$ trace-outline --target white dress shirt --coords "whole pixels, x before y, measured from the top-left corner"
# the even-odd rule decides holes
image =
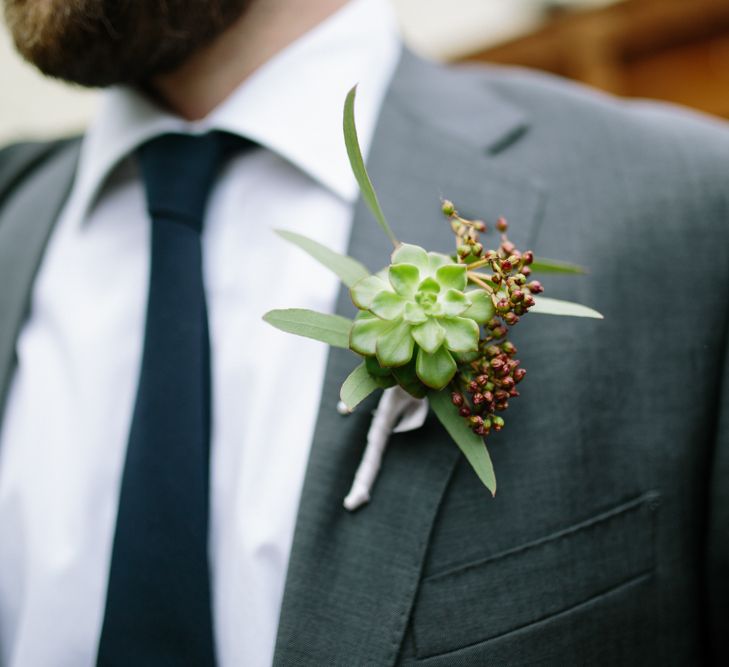
[[[346,247],[357,188],[346,159],[341,127],[343,101],[351,85],[360,82],[356,112],[361,143],[366,151],[401,48],[394,19],[386,0],[355,0],[267,63],[204,120],[189,124],[161,110],[127,88],[108,91],[99,115],[84,138],[76,181],[50,242],[34,287],[31,312],[18,340],[18,362],[0,434],[0,663],[7,667],[81,667],[94,664],[102,622],[121,476],[141,361],[149,265],[149,224],[142,187],[130,154],[143,140],[166,131],[201,132],[220,128],[255,140],[262,148],[234,158],[223,171],[210,198],[202,239],[212,346],[213,396],[210,547],[217,654],[222,667],[270,665],[299,499],[317,412],[327,350],[325,345],[277,332],[260,318],[271,308],[301,307],[331,312],[337,291],[337,279],[306,255],[278,238],[272,231],[280,227],[306,234],[342,252]]]

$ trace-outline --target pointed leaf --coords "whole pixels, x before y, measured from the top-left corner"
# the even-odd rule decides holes
[[[377,316],[385,320],[393,320],[401,318],[406,302],[405,298],[394,292],[386,291],[382,291],[374,298],[370,306],[369,310]]]
[[[429,252],[428,254],[430,275],[434,275],[438,268],[444,265],[452,263],[452,260],[448,256],[441,253],[433,252]]]
[[[273,326],[283,331],[323,342],[335,347],[349,349],[349,338],[352,321],[341,316],[325,314],[305,309],[286,309],[284,310],[272,310],[265,314],[263,319]]]
[[[287,230],[275,230],[280,237],[302,249],[321,264],[336,274],[345,285],[350,288],[356,283],[369,275],[367,268],[359,262],[348,256],[342,255],[307,237]]]
[[[446,332],[440,325],[436,319],[432,318],[428,318],[426,322],[413,328],[411,334],[417,344],[428,353],[433,353],[440,347],[444,340]]]
[[[528,312],[533,313],[589,318],[600,319],[604,319],[603,315],[597,311],[585,306],[571,302],[541,296],[535,297],[535,305],[530,308]]]
[[[535,258],[530,267],[534,272],[555,273],[578,274],[582,274],[587,273],[586,269],[580,266],[556,260],[541,258]]]
[[[441,289],[440,285],[435,279],[431,277],[427,277],[420,283],[418,287],[418,291],[423,292],[428,292],[434,294],[439,293]]]
[[[380,319],[368,313],[358,315],[351,327],[351,331],[349,339],[349,345],[350,349],[359,354],[367,356],[375,355],[376,351],[376,346],[378,338],[390,330],[396,324],[394,323]]]
[[[457,368],[455,361],[443,344],[435,353],[430,354],[421,348],[418,352],[416,363],[416,371],[418,376],[423,383],[435,390],[439,390],[445,387],[451,380],[456,372]]]
[[[453,263],[439,267],[436,272],[435,278],[443,288],[461,291],[465,290],[467,283],[466,270],[466,265],[462,264],[451,264]]]
[[[378,276],[369,276],[359,281],[351,288],[350,293],[352,299],[355,305],[361,309],[368,309],[376,296],[383,291],[391,291],[390,284]]]
[[[360,188],[363,199],[369,207],[380,226],[394,246],[398,247],[399,243],[385,217],[365,166],[358,140],[354,115],[354,106],[356,94],[356,86],[350,90],[345,100],[343,124],[345,143],[351,167]]]
[[[480,333],[479,326],[474,320],[463,317],[454,317],[452,318],[442,318],[439,321],[445,333],[446,347],[453,352],[464,353],[477,350],[479,341]]]
[[[420,271],[415,265],[402,263],[389,266],[389,281],[394,290],[399,294],[403,296],[410,297],[414,294],[420,281]]]
[[[471,319],[480,324],[487,322],[494,316],[495,310],[491,296],[481,289],[477,289],[466,292],[465,295],[471,305],[467,310],[462,313],[462,316]]]
[[[489,453],[483,440],[472,432],[453,404],[447,391],[429,393],[428,400],[431,408],[441,423],[463,453],[484,485],[495,495],[496,491],[496,480],[493,465]]]
[[[351,412],[357,405],[374,391],[381,386],[369,373],[364,362],[353,370],[344,382],[340,391],[340,398]]]
[[[403,314],[403,319],[410,324],[421,324],[427,320],[428,318],[421,306],[413,302],[407,302]]]
[[[394,367],[401,366],[409,362],[412,357],[414,346],[414,342],[410,332],[411,326],[404,322],[400,322],[378,338],[376,346],[376,354],[380,365],[387,367]]]
[[[428,276],[429,262],[428,253],[420,246],[409,244],[401,244],[393,253],[391,257],[392,264],[411,264],[417,267],[424,277]]]
[[[449,289],[440,299],[443,311],[444,314],[450,316],[458,316],[464,313],[471,305],[462,292],[454,289]]]

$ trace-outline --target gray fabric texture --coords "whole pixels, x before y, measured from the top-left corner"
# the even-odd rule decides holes
[[[729,664],[729,376],[727,352],[729,313],[729,131],[723,123],[660,105],[620,101],[547,76],[507,68],[439,68],[405,53],[384,104],[368,163],[384,209],[400,239],[445,251],[453,238],[439,211],[439,196],[452,198],[463,214],[492,221],[501,214],[510,220],[512,241],[541,255],[587,265],[586,277],[545,277],[549,295],[591,305],[605,314],[604,322],[529,315],[514,332],[528,376],[506,416],[507,429],[489,440],[500,489],[493,500],[432,417],[421,430],[394,436],[369,505],[351,515],[340,506],[362,453],[374,397],[346,418],[336,412],[339,386],[357,360],[341,349],[330,354],[318,423],[304,486],[281,615],[275,665],[690,665]],[[14,192],[0,215],[0,386],[6,385],[12,370],[10,351],[22,318],[32,275],[74,166],[73,150],[67,147]],[[349,252],[374,270],[385,264],[389,245],[360,201],[355,216]],[[342,290],[338,312],[351,316],[353,306]]]

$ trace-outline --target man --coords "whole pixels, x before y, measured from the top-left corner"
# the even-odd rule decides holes
[[[45,72],[86,85],[128,84],[109,92],[99,117],[81,141],[9,149],[0,157],[0,391],[4,409],[0,445],[0,659],[4,665],[173,664],[278,665],[674,665],[722,663],[728,654],[729,606],[729,369],[726,365],[729,281],[729,133],[724,125],[673,110],[618,101],[525,71],[440,68],[401,53],[389,9],[380,0],[246,1],[131,3],[5,1],[6,17],[21,52]],[[301,231],[376,268],[386,263],[387,243],[357,197],[339,137],[342,96],[359,80],[358,126],[375,186],[400,238],[445,252],[452,242],[438,209],[441,194],[473,218],[507,216],[516,245],[589,266],[588,277],[546,280],[550,293],[592,305],[605,313],[605,322],[528,318],[518,329],[519,354],[530,373],[504,432],[490,441],[500,490],[492,500],[438,424],[393,438],[369,506],[352,515],[340,507],[363,449],[372,403],[345,417],[335,412],[339,386],[355,362],[346,352],[327,354],[323,346],[278,334],[259,320],[273,306],[352,310],[331,277],[270,233],[277,226]],[[181,448],[203,446],[205,460],[192,465],[172,448],[156,459],[170,431]],[[206,178],[212,185],[196,202],[198,216],[176,209]],[[207,161],[212,169],[180,189],[175,186]],[[177,327],[167,328],[158,311],[173,312]],[[226,137],[205,145],[189,137]]]

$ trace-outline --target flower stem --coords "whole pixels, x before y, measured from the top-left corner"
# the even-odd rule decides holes
[[[467,277],[470,281],[474,283],[489,293],[493,293],[496,287],[490,281],[482,279],[481,275],[477,273],[472,271],[467,271]]]

